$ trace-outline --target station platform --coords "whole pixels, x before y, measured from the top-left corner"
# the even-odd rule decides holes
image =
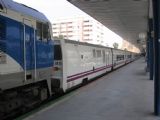
[[[35,113],[24,119],[27,120],[159,120],[159,117],[155,117],[153,113],[154,105],[154,82],[148,79],[149,78],[144,69],[146,64],[144,59],[142,58],[140,59],[112,72],[101,78],[73,92],[59,101],[42,110]]]

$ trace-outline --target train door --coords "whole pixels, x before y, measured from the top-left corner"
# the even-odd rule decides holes
[[[53,77],[59,81],[62,82],[61,80],[63,79],[63,65],[62,61],[63,63],[62,58],[62,49],[60,44],[56,44],[55,42],[54,49],[54,54],[55,52],[54,57],[54,72]]]
[[[24,38],[24,69],[25,77],[25,81],[28,81],[36,79],[36,57],[35,52],[36,54],[35,49],[35,31],[33,27],[30,26],[32,26],[32,22],[30,20],[26,19],[24,19],[24,36],[23,34]]]
[[[109,65],[109,61],[110,57],[109,54],[110,54],[108,49],[107,48],[106,55],[106,65],[108,66]]]

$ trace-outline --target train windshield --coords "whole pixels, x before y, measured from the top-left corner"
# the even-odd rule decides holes
[[[59,45],[55,45],[54,48],[54,60],[62,60],[62,55],[61,46]]]

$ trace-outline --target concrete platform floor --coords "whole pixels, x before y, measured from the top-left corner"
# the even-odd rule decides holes
[[[68,96],[57,103],[36,113],[30,116],[25,120],[160,120],[160,117],[155,117],[153,113],[153,108],[154,104],[153,103],[154,99],[153,82],[148,79],[148,75],[146,74],[144,69],[145,65],[144,59],[140,59],[136,61],[107,75],[92,83],[78,90],[71,95]]]

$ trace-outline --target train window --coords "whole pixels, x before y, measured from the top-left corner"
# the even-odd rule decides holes
[[[4,34],[6,33],[5,30],[6,29],[5,26],[5,22],[4,21],[0,21],[0,40],[4,40],[6,35]]]
[[[101,57],[101,50],[97,50],[96,53],[97,51],[97,56],[98,58]]]
[[[50,39],[49,28],[48,24],[43,24],[43,39],[46,41]]]
[[[124,55],[117,55],[117,61],[124,60]]]
[[[94,48],[93,50],[93,58],[97,57],[96,56],[96,52]]]
[[[57,60],[62,60],[62,55],[61,46],[59,45],[55,45],[54,47],[54,51],[55,55],[54,53],[54,59]]]
[[[83,57],[85,56],[81,55],[81,59],[85,58]]]
[[[103,49],[103,63],[105,63],[106,56],[105,55],[105,51]]]
[[[131,58],[131,55],[127,55],[127,58]]]
[[[6,51],[6,45],[4,39],[5,41],[6,36],[6,32],[5,21],[1,20],[0,21],[0,64],[5,64],[6,62],[6,56],[4,52]]]
[[[42,23],[37,22],[37,40],[42,40]]]
[[[39,22],[37,22],[37,40],[47,41],[48,40],[51,38],[49,30],[49,25],[48,24],[44,24]]]
[[[1,3],[0,4],[0,9],[3,10],[4,9]]]

